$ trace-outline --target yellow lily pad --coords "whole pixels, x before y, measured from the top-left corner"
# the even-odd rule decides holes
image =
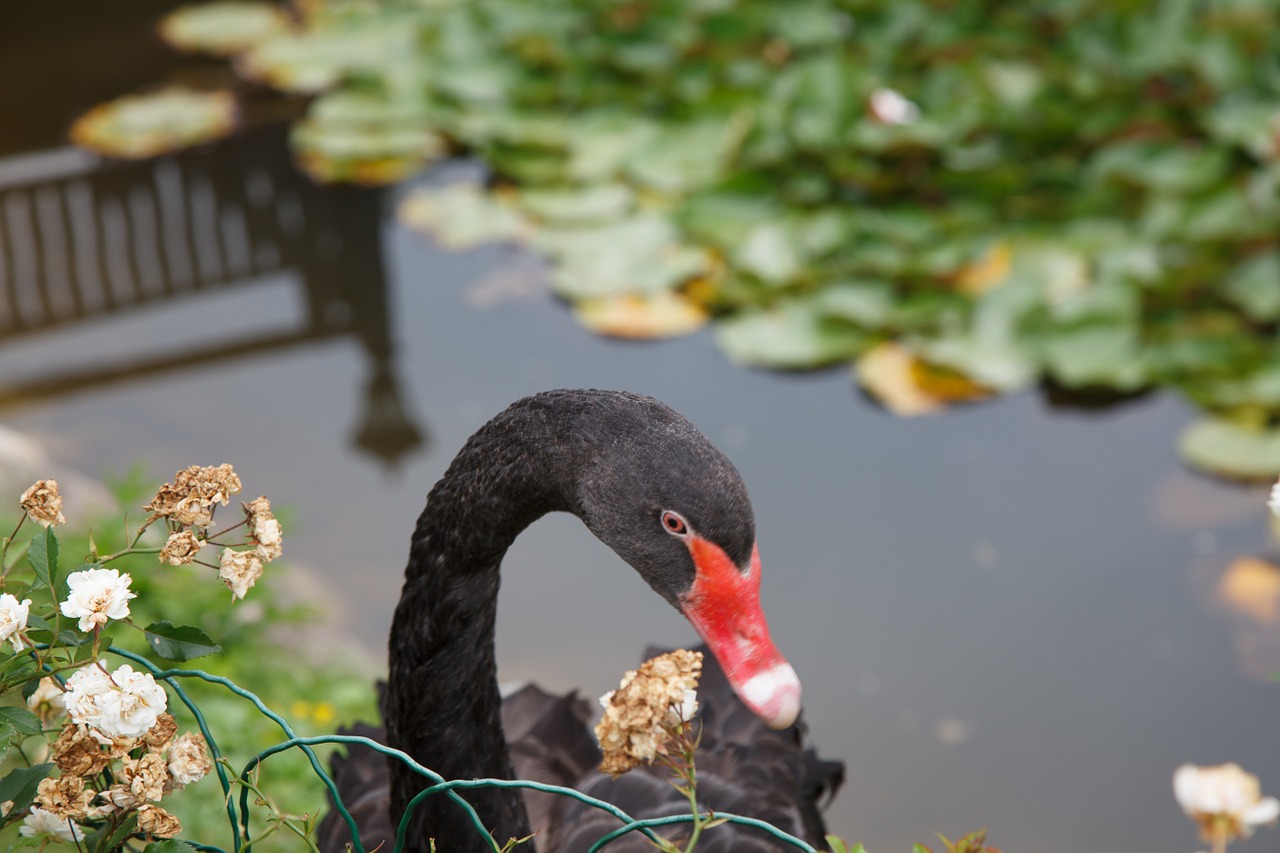
[[[246,0],[223,0],[216,2],[182,7],[163,18],[158,26],[158,34],[171,46],[187,52],[201,52],[221,56],[235,55],[289,31],[291,27],[289,16],[277,5]]]
[[[126,96],[97,106],[78,119],[71,128],[70,137],[73,143],[108,156],[127,159],[142,159],[206,143],[229,135],[237,128],[239,115],[235,97],[228,91],[198,92],[176,87],[148,94]]]
[[[890,411],[900,416],[911,417],[937,413],[954,403],[975,401],[990,398],[995,392],[954,370],[925,361],[900,344],[889,341],[874,347],[858,359],[855,365],[855,375],[865,390]]]
[[[594,333],[614,337],[637,340],[669,338],[691,333],[701,328],[708,322],[709,316],[704,308],[681,294],[668,291],[660,291],[655,293],[614,295],[580,300],[574,307],[574,315],[579,323]]]

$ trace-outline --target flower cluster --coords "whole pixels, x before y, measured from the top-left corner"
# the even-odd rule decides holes
[[[226,505],[231,497],[242,490],[242,482],[228,463],[214,467],[191,466],[176,473],[172,483],[166,483],[144,507],[151,515],[148,524],[163,519],[169,525],[170,534],[158,557],[160,562],[173,566],[200,563],[199,554],[206,544],[221,544],[214,541],[219,534],[209,534],[217,504]],[[264,565],[282,555],[282,528],[272,513],[269,500],[263,495],[243,505],[245,520],[222,533],[247,524],[246,548],[223,546],[217,567],[219,578],[232,592],[234,600],[241,600],[262,575]]]
[[[655,758],[674,730],[691,720],[697,709],[695,692],[702,665],[702,653],[678,650],[651,659],[635,670],[626,673],[618,689],[600,697],[605,712],[595,729],[603,754],[601,771],[617,776]]]
[[[152,518],[165,518],[173,520],[180,525],[206,529],[213,523],[214,504],[228,505],[231,496],[240,492],[242,488],[241,480],[228,463],[217,466],[191,466],[176,473],[172,484],[166,482],[144,508],[152,513]]]
[[[46,676],[26,704],[48,726],[63,717],[69,717],[49,753],[60,775],[40,780],[34,802],[19,828],[23,836],[62,841],[82,840],[86,833],[85,823],[136,814],[139,830],[152,838],[171,838],[181,833],[180,821],[157,804],[167,793],[198,781],[213,767],[202,735],[191,731],[178,736],[176,720],[166,712],[166,694],[150,674],[137,672],[125,664],[109,674],[101,661],[77,669],[63,686]]]
[[[1173,777],[1174,796],[1185,813],[1198,824],[1203,841],[1214,843],[1216,849],[1224,849],[1228,841],[1243,837],[1249,837],[1257,826],[1275,822],[1280,816],[1280,801],[1273,797],[1262,797],[1259,779],[1233,763],[1204,767],[1188,764],[1179,767]]]
[[[0,594],[0,643],[9,640],[12,644],[15,653],[24,649],[27,645],[23,637],[23,633],[26,629],[30,611],[31,599],[25,599],[20,601],[10,593]]]

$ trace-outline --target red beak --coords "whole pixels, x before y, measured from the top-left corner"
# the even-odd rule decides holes
[[[770,636],[759,599],[761,569],[758,548],[754,548],[749,569],[744,574],[719,546],[694,534],[686,540],[696,568],[695,582],[681,601],[681,609],[714,654],[739,698],[758,716],[774,729],[784,728],[796,721],[800,708],[800,683],[793,669],[781,655]]]

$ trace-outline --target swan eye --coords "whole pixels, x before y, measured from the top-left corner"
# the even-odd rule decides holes
[[[688,535],[689,529],[686,521],[681,515],[673,511],[667,510],[662,512],[661,517],[661,522],[664,528],[668,533],[682,538]]]

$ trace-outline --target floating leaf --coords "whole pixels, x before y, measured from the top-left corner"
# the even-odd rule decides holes
[[[641,213],[629,218],[593,227],[540,229],[534,234],[532,244],[555,261],[551,277],[552,288],[559,295],[572,299],[638,293],[651,293],[672,288],[710,272],[713,266],[710,254],[701,249],[681,244],[679,233],[668,218],[652,213]]]
[[[739,313],[723,320],[716,327],[716,343],[733,361],[750,366],[783,369],[811,369],[851,358],[866,347],[868,339],[865,333],[848,324],[833,321],[823,316],[820,304],[812,300],[789,300],[769,310]]]
[[[1241,307],[1250,318],[1263,322],[1280,320],[1280,251],[1273,250],[1253,257],[1243,262],[1229,273],[1224,284],[1224,291],[1228,298]]]
[[[884,343],[865,353],[855,364],[855,374],[863,388],[890,411],[901,416],[917,416],[939,412],[952,403],[979,401],[993,396],[993,390],[978,383],[956,370],[926,361],[899,344]]]
[[[286,32],[290,29],[290,19],[279,6],[269,3],[244,0],[219,0],[215,2],[183,7],[165,16],[157,28],[162,38],[175,48],[190,52],[201,52],[226,56],[238,53]]]
[[[1179,437],[1179,450],[1184,461],[1191,466],[1210,473],[1235,479],[1260,482],[1273,481],[1280,473],[1280,429],[1255,427],[1219,418],[1203,418],[1186,428]]]
[[[149,94],[126,96],[95,107],[76,121],[70,131],[71,140],[76,144],[108,156],[131,159],[146,158],[206,143],[230,135],[238,125],[238,111],[234,95],[225,91],[203,92],[172,88]]]
[[[523,217],[472,183],[459,182],[443,186],[425,187],[414,190],[400,203],[397,216],[404,225],[432,236],[448,249],[467,250],[488,243],[502,241],[521,241],[528,238],[532,228]]]
[[[397,101],[367,93],[336,92],[316,99],[310,107],[307,119],[294,127],[293,139],[301,165],[315,179],[322,182],[340,181],[370,186],[394,183],[420,170],[446,153],[446,144],[440,136],[430,130],[424,112],[411,101]]]
[[[562,225],[583,225],[619,219],[631,212],[635,204],[635,193],[629,187],[619,184],[600,184],[583,187],[535,189],[517,192],[513,198],[514,204],[533,218]]]
[[[148,625],[144,632],[147,641],[155,653],[164,659],[181,662],[220,652],[222,647],[216,643],[201,629],[190,626],[174,626],[170,622],[162,620]]]
[[[705,309],[685,296],[667,290],[649,294],[626,294],[583,299],[574,305],[574,315],[578,322],[591,331],[607,336],[638,340],[674,337],[691,333],[703,327],[708,321],[709,317]]]

